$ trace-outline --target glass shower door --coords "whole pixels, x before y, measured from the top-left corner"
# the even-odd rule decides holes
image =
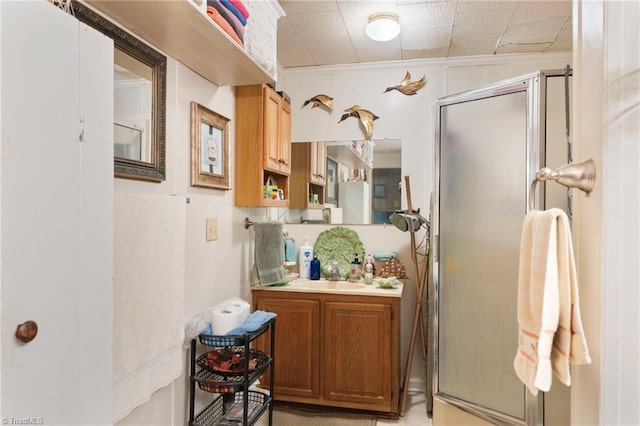
[[[540,148],[532,146],[535,102],[530,81],[524,81],[456,97],[439,105],[440,124],[437,175],[437,221],[438,249],[436,267],[437,342],[436,395],[466,407],[474,407],[491,419],[524,424],[526,413],[525,388],[515,374],[513,361],[517,347],[518,331],[516,308],[520,236],[526,208],[529,161],[539,158]]]

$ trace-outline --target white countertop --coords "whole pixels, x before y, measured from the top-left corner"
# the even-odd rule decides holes
[[[353,283],[346,281],[330,281],[323,279],[314,281],[306,279],[296,279],[283,286],[253,286],[251,291],[276,291],[295,292],[318,293],[353,295],[380,296],[383,297],[401,297],[404,286],[402,283],[393,288],[379,288],[376,283],[369,285],[362,282]]]

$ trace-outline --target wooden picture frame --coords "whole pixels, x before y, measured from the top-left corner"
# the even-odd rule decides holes
[[[195,102],[191,102],[191,186],[203,187],[217,189],[230,190],[229,179],[229,134],[230,120],[223,116]]]

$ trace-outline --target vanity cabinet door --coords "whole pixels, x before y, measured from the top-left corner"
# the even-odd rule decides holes
[[[254,292],[254,305],[256,309],[276,313],[276,336],[274,354],[274,370],[275,374],[274,393],[278,398],[285,396],[287,401],[294,401],[298,398],[315,399],[319,397],[320,311],[320,301],[272,296],[262,296]],[[256,342],[256,347],[263,352],[268,348],[270,336],[263,336]],[[269,384],[265,374],[265,386]]]
[[[323,399],[344,402],[355,408],[385,411],[396,411],[398,402],[398,357],[398,333],[391,303],[350,303],[327,301],[323,307],[323,328],[324,332],[323,351]]]

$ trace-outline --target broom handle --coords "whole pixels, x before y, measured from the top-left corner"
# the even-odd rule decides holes
[[[426,266],[428,258],[429,257],[425,256],[425,265],[423,265],[423,270],[421,275],[418,268],[417,250],[414,232],[411,232],[410,239],[411,237],[411,247],[412,249],[411,256],[414,266],[414,271],[416,279],[416,289],[418,301],[421,305],[423,294],[423,289],[426,276]],[[423,358],[426,359],[426,342],[424,334],[425,326],[422,309],[421,308],[417,314],[419,316],[421,344]],[[407,201],[407,208],[409,213],[413,213],[410,180],[408,174],[405,178],[405,182]]]

